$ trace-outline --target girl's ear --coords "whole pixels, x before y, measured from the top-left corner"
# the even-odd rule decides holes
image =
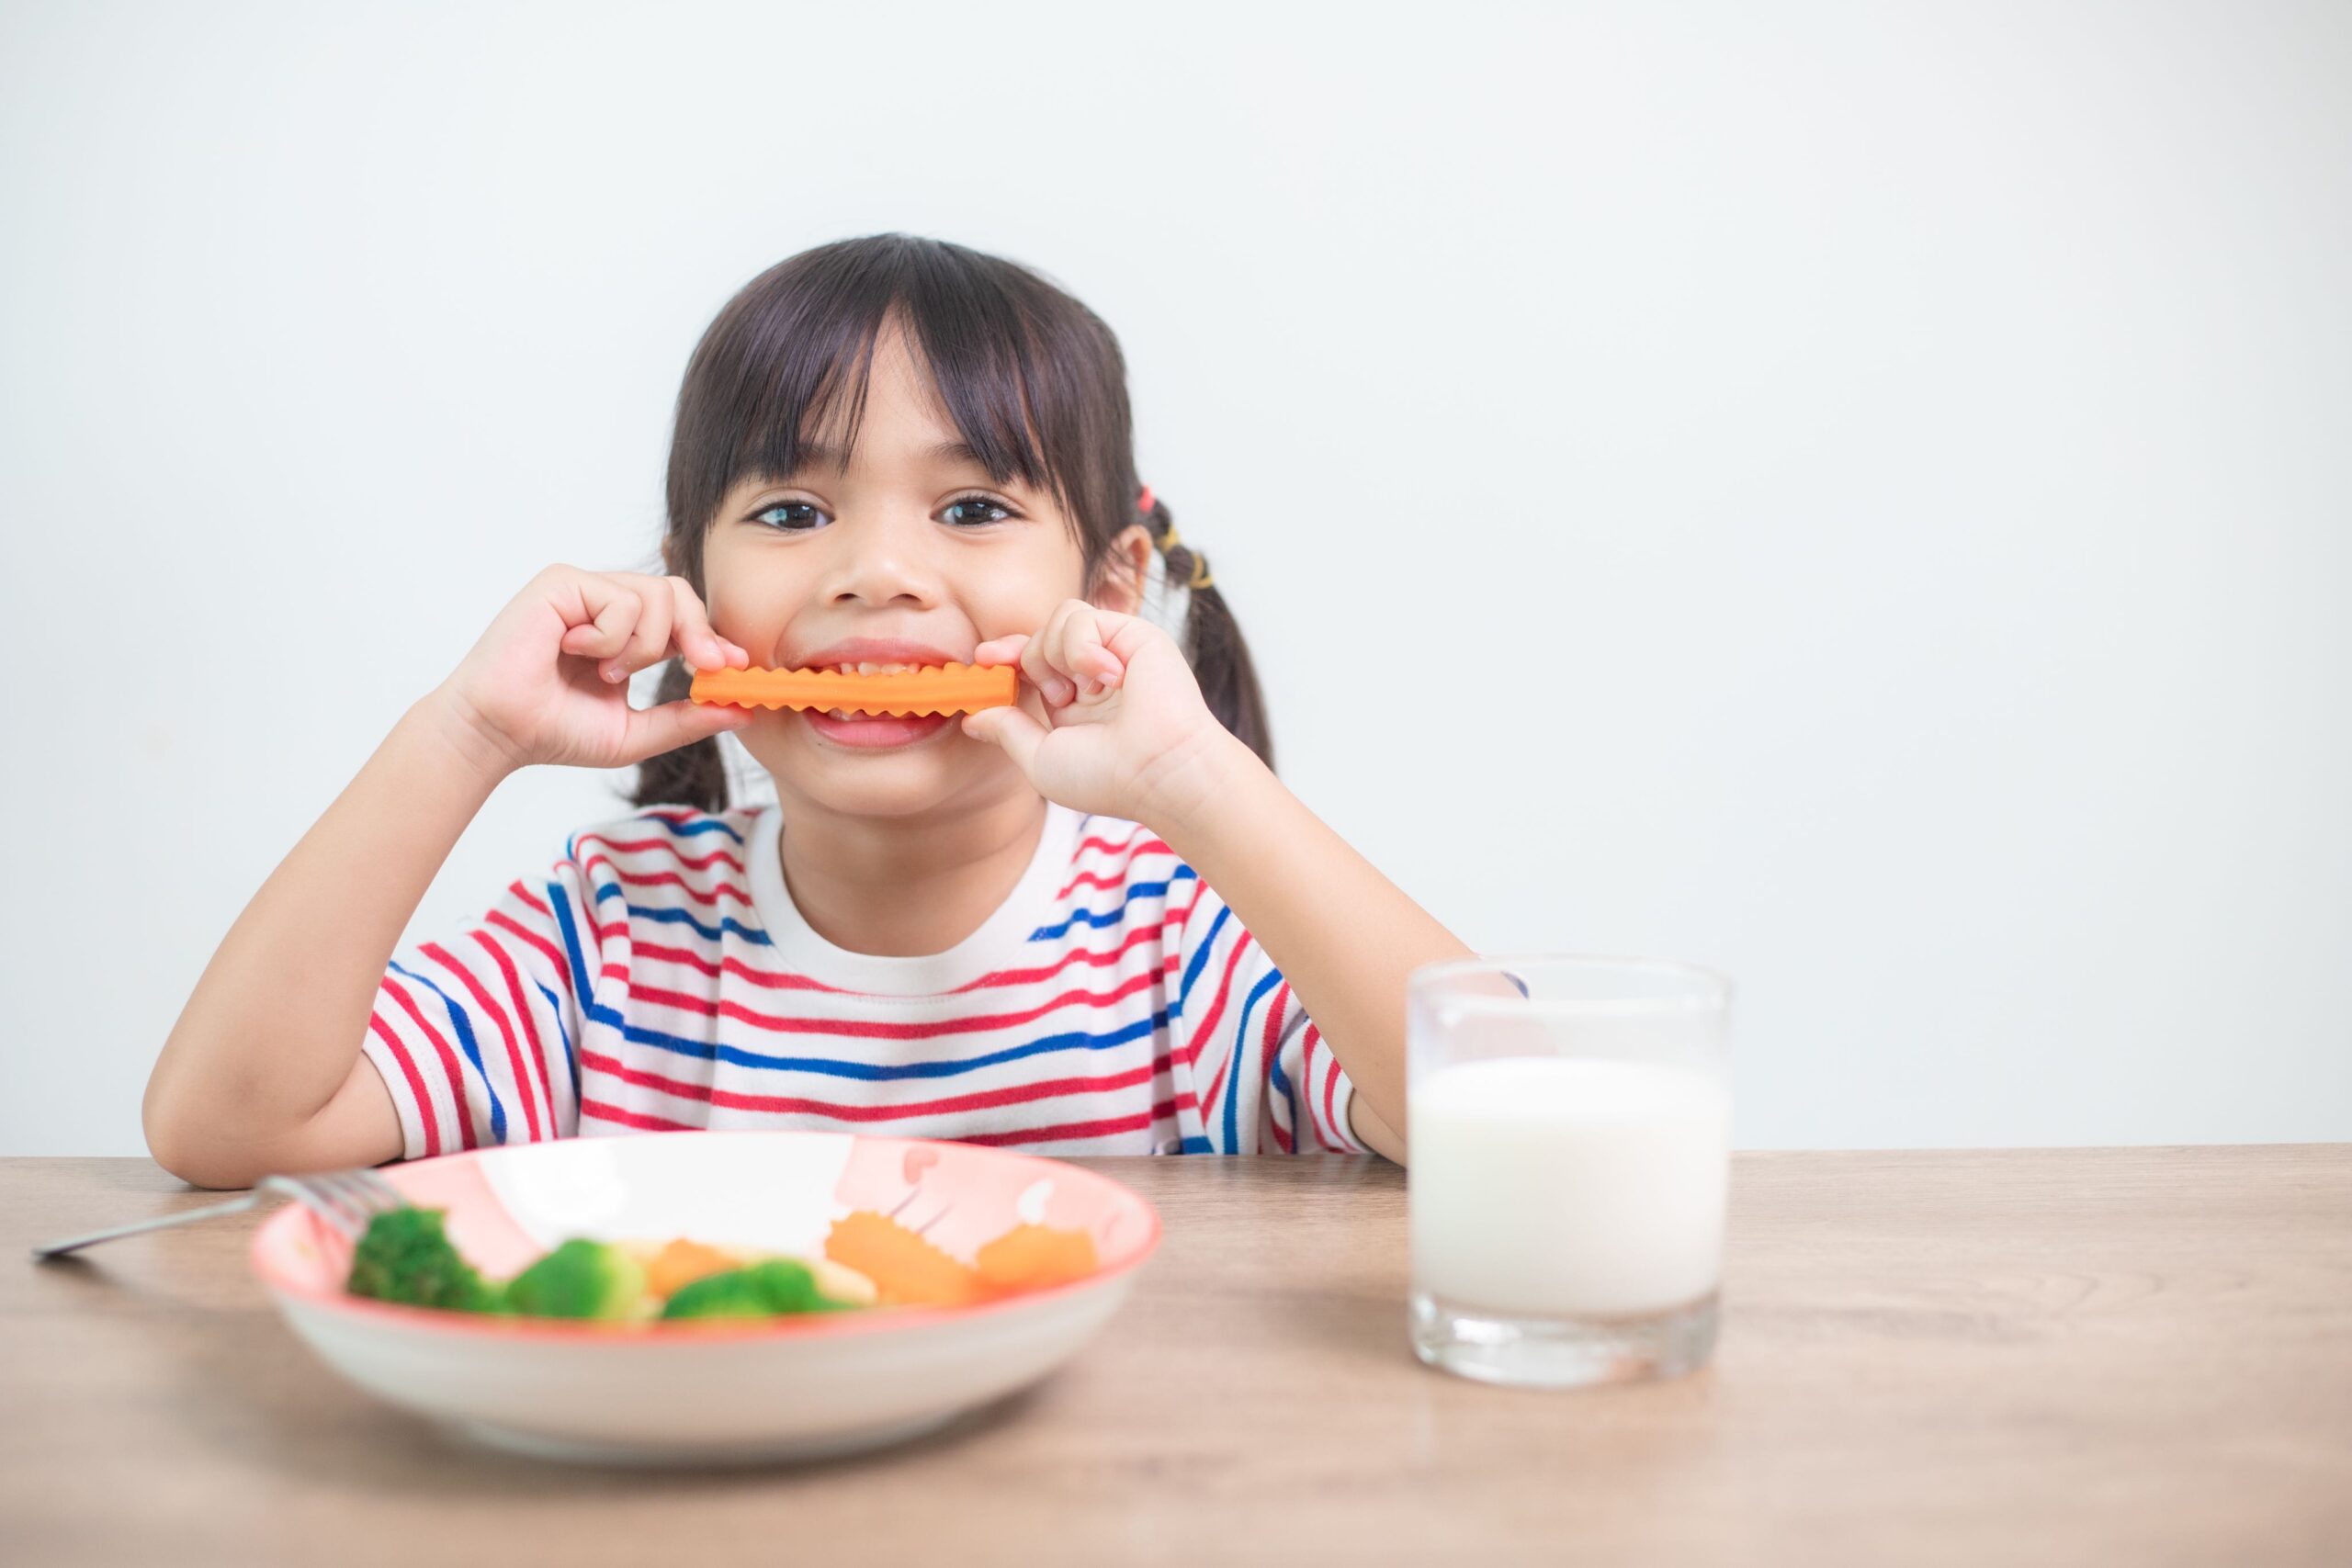
[[[1134,523],[1114,538],[1100,570],[1099,582],[1091,601],[1099,607],[1124,615],[1140,615],[1149,559],[1155,547],[1147,525]]]

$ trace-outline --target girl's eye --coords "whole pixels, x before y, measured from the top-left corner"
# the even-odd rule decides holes
[[[1014,515],[1011,509],[987,495],[975,493],[957,497],[949,503],[946,510],[952,521],[957,521],[953,515],[956,509],[967,506],[990,510],[999,514],[994,516],[967,517],[962,520],[963,525],[969,526],[1006,520]]]
[[[788,502],[772,505],[754,514],[753,521],[764,523],[781,531],[808,531],[809,525],[775,519],[775,514],[797,510],[815,513],[820,510],[808,502]]]
[[[1009,507],[989,496],[978,493],[956,497],[944,510],[949,522],[969,528],[1007,520],[1016,515]],[[787,502],[773,504],[753,514],[752,520],[782,532],[808,532],[818,525],[792,514],[801,513],[819,518],[826,515],[811,502]],[[957,515],[961,508],[973,508],[982,515]]]

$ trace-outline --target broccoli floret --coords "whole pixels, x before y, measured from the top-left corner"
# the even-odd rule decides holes
[[[763,1318],[783,1314],[846,1310],[853,1304],[824,1296],[808,1267],[790,1258],[771,1258],[742,1268],[711,1274],[680,1288],[669,1299],[662,1314],[664,1319]]]
[[[399,1303],[484,1314],[500,1310],[499,1291],[465,1260],[447,1236],[444,1226],[446,1210],[408,1206],[375,1213],[355,1250],[346,1289],[353,1294]]]
[[[577,1238],[563,1242],[508,1281],[503,1294],[506,1310],[519,1314],[586,1319],[628,1319],[638,1315],[645,1287],[644,1269],[637,1258],[615,1245]]]

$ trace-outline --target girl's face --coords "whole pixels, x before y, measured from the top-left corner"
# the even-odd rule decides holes
[[[1061,601],[1083,594],[1082,558],[1069,522],[1050,498],[1017,481],[998,485],[967,451],[894,321],[878,334],[856,449],[842,468],[836,431],[804,445],[803,471],[788,476],[749,476],[730,490],[709,525],[704,551],[707,602],[714,627],[768,668],[793,668],[855,662],[969,662],[979,642],[1039,629]],[[775,778],[779,791],[849,815],[897,816],[978,804],[1026,783],[1001,750],[965,736],[955,715],[865,730],[790,709],[757,709],[739,739]],[[1124,611],[1135,595],[1116,586],[1097,601]],[[912,730],[916,735],[891,744],[859,744]],[[1130,530],[1149,549],[1147,531]]]

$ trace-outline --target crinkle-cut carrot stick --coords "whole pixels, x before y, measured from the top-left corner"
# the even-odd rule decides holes
[[[974,711],[1014,703],[1018,671],[1012,665],[985,667],[950,662],[937,667],[896,672],[859,673],[820,670],[696,670],[689,694],[697,703],[778,708],[860,711],[874,714],[921,715]]]
[[[824,1246],[824,1257],[861,1273],[873,1281],[884,1304],[965,1305],[982,1296],[977,1272],[888,1215],[868,1210],[860,1210],[834,1222]]]

